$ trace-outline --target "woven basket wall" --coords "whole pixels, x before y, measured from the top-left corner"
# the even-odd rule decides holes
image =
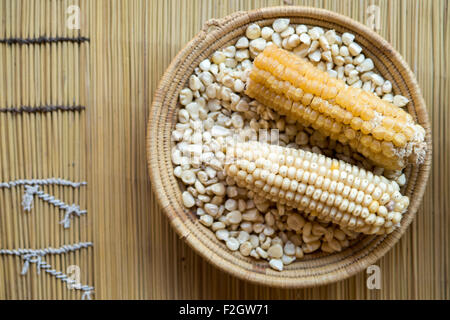
[[[421,201],[430,171],[431,155],[431,133],[425,104],[413,74],[404,60],[387,42],[367,27],[341,15],[329,11],[306,7],[275,7],[236,13],[221,19],[214,19],[207,22],[200,33],[175,57],[162,79],[150,110],[150,118],[148,124],[148,161],[151,179],[157,196],[172,225],[184,240],[210,262],[223,270],[243,279],[261,284],[284,287],[303,287],[321,285],[341,280],[365,269],[387,252],[398,240],[412,221]],[[297,262],[285,267],[282,272],[273,271],[266,262],[257,261],[249,257],[244,257],[239,253],[229,251],[223,243],[216,239],[214,233],[206,229],[192,213],[182,207],[180,188],[173,173],[173,166],[171,162],[171,132],[174,128],[177,120],[178,100],[179,93],[186,84],[195,67],[216,50],[232,44],[245,33],[247,26],[252,23],[258,23],[261,27],[272,24],[275,18],[290,17],[291,23],[311,25],[335,30],[339,33],[350,32],[356,35],[355,41],[363,47],[363,53],[374,61],[375,66],[382,76],[393,83],[394,92],[398,92],[410,99],[408,110],[425,129],[428,148],[427,156],[423,165],[410,167],[406,170],[407,182],[402,191],[411,198],[411,203],[401,222],[401,227],[388,236],[367,236],[341,252],[331,254],[317,253],[309,255]]]

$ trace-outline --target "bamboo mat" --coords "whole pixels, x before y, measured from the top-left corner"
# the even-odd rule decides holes
[[[77,203],[88,214],[72,218],[70,228],[64,229],[59,223],[65,213],[44,201],[34,198],[34,209],[25,213],[21,205],[24,187],[0,188],[0,249],[57,247],[65,244],[92,241],[94,247],[63,255],[50,256],[48,261],[55,269],[65,271],[68,265],[79,265],[81,273],[81,282],[95,287],[94,299],[234,299],[238,298],[281,299],[450,299],[449,271],[450,155],[450,79],[450,30],[448,1],[354,1],[236,0],[224,1],[202,0],[97,1],[79,0],[0,0],[0,38],[85,37],[89,40],[78,42],[64,41],[41,44],[0,44],[0,109],[24,106],[38,107],[43,105],[84,106],[85,110],[40,112],[0,112],[0,183],[21,179],[63,178],[72,181],[88,181],[85,187],[45,186],[45,191],[68,203]],[[267,6],[290,4],[307,5],[329,9],[366,23],[368,6],[377,5],[380,13],[380,33],[403,55],[416,75],[427,105],[433,130],[433,169],[423,203],[414,222],[398,244],[376,264],[381,267],[382,285],[381,290],[367,290],[366,285],[367,274],[363,273],[333,285],[301,290],[283,290],[254,285],[236,279],[212,267],[176,236],[155,200],[148,177],[145,151],[147,112],[159,79],[174,56],[199,30],[207,19],[222,17],[235,11]],[[81,292],[67,289],[61,281],[47,274],[37,275],[34,265],[24,277],[20,275],[23,262],[17,257],[0,255],[0,299],[79,299]],[[66,8],[74,3],[81,8],[81,30],[70,30],[64,26],[67,18]]]

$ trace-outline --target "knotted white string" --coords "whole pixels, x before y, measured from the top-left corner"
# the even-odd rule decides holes
[[[36,263],[36,266],[37,274],[40,274],[40,272],[42,261],[42,257],[39,253],[35,252],[36,253],[31,253],[23,255],[22,257],[25,261],[21,272],[21,275],[25,275],[28,271],[30,263]]]
[[[33,204],[34,195],[37,195],[41,199],[61,209],[66,211],[64,218],[59,222],[66,228],[70,228],[71,216],[75,215],[79,216],[88,212],[85,210],[80,210],[80,206],[73,204],[69,205],[62,201],[46,193],[41,190],[39,185],[25,185],[25,193],[22,200],[22,205],[25,211],[31,211]]]
[[[79,206],[72,204],[72,205],[66,208],[66,212],[64,216],[64,219],[60,221],[60,224],[63,224],[64,228],[68,228],[70,227],[71,217],[74,214],[78,216],[80,216],[83,212],[82,210],[81,212]]]
[[[25,187],[25,192],[23,196],[22,202],[22,206],[23,206],[25,211],[31,211],[31,210],[33,203],[34,194],[38,193],[39,187],[40,186],[36,185],[33,186],[27,185]]]
[[[54,276],[64,282],[71,284],[74,284],[70,287],[84,292],[81,297],[82,300],[91,300],[92,298],[91,294],[94,292],[94,287],[83,285],[79,283],[75,283],[75,280],[71,279],[65,274],[52,268],[48,263],[43,260],[43,257],[49,254],[59,254],[66,253],[93,246],[92,242],[83,242],[69,245],[58,248],[30,249],[1,249],[0,254],[9,255],[21,256],[24,261],[21,272],[21,275],[26,275],[29,269],[31,263],[35,263],[37,272],[39,275],[42,268],[45,272]]]
[[[74,188],[79,188],[80,186],[84,186],[88,184],[85,182],[73,182],[68,180],[57,178],[49,178],[47,179],[21,179],[13,181],[5,182],[0,182],[0,188],[9,188],[22,185],[55,185],[70,186]]]
[[[64,218],[60,223],[66,228],[70,227],[71,215],[77,215],[86,214],[87,210],[80,210],[80,207],[74,204],[69,205],[40,190],[40,185],[48,185],[52,184],[56,185],[69,186],[76,188],[86,185],[86,182],[74,182],[58,178],[51,178],[47,179],[23,179],[7,182],[0,182],[0,188],[9,188],[22,185],[25,185],[25,192],[22,199],[22,205],[25,211],[31,211],[33,206],[34,194],[43,200],[46,201],[59,208],[66,211]],[[0,249],[0,254],[21,256],[24,261],[20,275],[26,275],[32,262],[36,264],[37,274],[40,274],[40,270],[43,269],[48,273],[65,282],[72,284],[76,281],[71,279],[65,274],[52,268],[49,264],[42,259],[46,254],[61,254],[89,247],[94,245],[90,242],[75,243],[77,244],[67,245],[59,248],[29,249],[17,249],[13,250],[7,249]],[[83,300],[92,300],[91,294],[95,291],[93,287],[77,283],[72,286],[72,288],[83,291],[81,298]]]
[[[81,300],[92,300],[91,293],[93,293],[93,291],[89,290],[85,290],[87,291],[84,291],[82,295]]]

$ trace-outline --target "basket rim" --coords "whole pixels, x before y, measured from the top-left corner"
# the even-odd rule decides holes
[[[184,239],[190,247],[213,265],[226,272],[243,280],[272,287],[295,288],[301,288],[328,284],[342,280],[362,271],[379,259],[390,249],[395,245],[411,223],[421,202],[430,172],[432,152],[430,123],[428,117],[425,103],[415,77],[410,68],[401,55],[386,40],[366,26],[346,16],[324,9],[300,6],[277,6],[237,12],[220,19],[212,19],[207,21],[199,33],[190,40],[174,58],[166,70],[154,94],[147,125],[147,164],[153,191],[162,210],[179,236]],[[164,189],[165,184],[160,175],[161,168],[157,160],[158,154],[150,152],[158,142],[156,133],[158,128],[154,124],[157,112],[160,107],[159,102],[164,99],[166,88],[165,83],[170,78],[177,68],[181,58],[187,56],[198,43],[208,40],[208,33],[211,37],[216,33],[222,32],[233,23],[242,24],[261,21],[279,17],[306,17],[311,15],[315,17],[330,18],[336,23],[351,31],[359,33],[381,45],[391,60],[401,67],[404,77],[408,80],[406,86],[410,92],[414,93],[414,111],[419,112],[421,117],[420,122],[426,131],[427,154],[424,163],[418,166],[417,178],[414,182],[414,197],[411,201],[407,216],[402,219],[401,226],[388,236],[378,237],[374,249],[348,265],[339,268],[330,272],[307,278],[302,277],[294,278],[287,278],[282,276],[284,271],[269,275],[244,268],[233,263],[223,257],[232,254],[230,250],[223,254],[213,251],[194,235],[190,231],[183,222],[171,214],[172,207],[169,198]],[[212,27],[217,28],[213,32],[208,31]]]

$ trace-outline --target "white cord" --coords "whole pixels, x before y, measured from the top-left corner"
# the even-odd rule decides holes
[[[22,257],[24,263],[22,268],[21,275],[27,274],[30,264],[32,263],[36,264],[37,272],[39,275],[41,269],[64,282],[70,284],[72,288],[83,291],[82,300],[88,299],[91,300],[91,295],[95,288],[90,286],[78,284],[75,279],[71,279],[65,274],[52,268],[48,263],[43,260],[43,257],[50,254],[61,254],[75,251],[84,248],[92,247],[94,245],[90,242],[81,242],[76,244],[61,246],[63,247],[58,248],[30,249],[0,249],[0,255],[13,255]]]
[[[74,182],[67,180],[59,178],[50,178],[46,179],[21,179],[13,181],[5,182],[0,182],[0,188],[9,188],[22,185],[55,185],[70,186],[74,188],[78,188],[78,187],[87,185],[87,182]]]
[[[71,217],[75,215],[79,216],[88,212],[85,210],[80,210],[79,206],[74,204],[70,205],[41,190],[40,187],[43,185],[48,185],[52,184],[56,185],[69,186],[76,188],[86,185],[86,182],[74,182],[58,178],[51,178],[47,179],[24,179],[13,181],[0,183],[0,188],[10,188],[16,186],[25,186],[25,192],[22,199],[22,205],[25,211],[32,211],[34,195],[36,195],[41,199],[61,209],[66,211],[64,218],[59,222],[66,228],[70,228]]]
[[[66,211],[64,218],[60,223],[66,228],[70,227],[71,216],[75,215],[79,216],[88,212],[85,210],[80,210],[79,206],[74,204],[69,205],[58,199],[40,190],[40,186],[47,185],[54,185],[69,186],[74,188],[78,188],[87,184],[86,182],[73,182],[68,180],[57,178],[51,178],[47,179],[23,179],[6,182],[0,182],[0,188],[11,188],[17,186],[25,186],[25,191],[22,201],[22,205],[25,211],[32,211],[34,195],[36,195],[41,199],[61,209]],[[27,274],[30,264],[35,263],[37,267],[37,272],[39,275],[41,269],[64,282],[70,284],[72,288],[83,291],[82,300],[91,299],[91,294],[93,293],[94,287],[83,285],[70,278],[65,274],[54,269],[46,262],[42,258],[49,254],[62,254],[93,246],[92,242],[81,242],[75,244],[63,246],[59,248],[29,249],[0,249],[0,255],[14,255],[22,257],[24,261],[21,273],[23,275]]]

